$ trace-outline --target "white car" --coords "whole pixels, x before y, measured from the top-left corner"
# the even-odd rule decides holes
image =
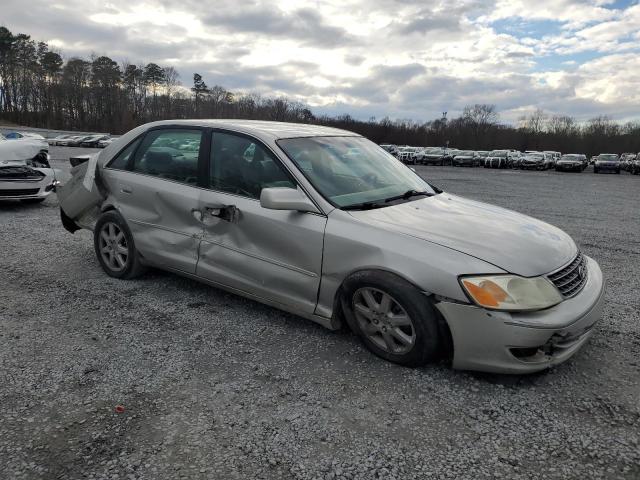
[[[98,148],[105,148],[112,143],[115,139],[113,138],[105,138],[107,139],[99,140],[97,144],[98,146]]]
[[[49,138],[46,140],[49,145],[54,146],[61,145],[61,143],[59,142],[65,141],[69,139],[75,135],[69,134],[63,134],[52,138]]]
[[[45,141],[45,138],[41,135],[36,133],[28,132],[23,132],[13,131],[9,133],[4,135],[6,139],[10,140],[21,139],[35,139]]]
[[[51,167],[49,162],[48,147],[46,142],[31,138],[23,138],[14,140],[0,141],[0,200],[20,200],[26,203],[36,203],[41,202],[47,198],[55,188],[57,184],[55,171]]]

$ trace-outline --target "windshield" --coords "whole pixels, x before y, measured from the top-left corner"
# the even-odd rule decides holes
[[[490,153],[492,157],[497,157],[502,158],[507,157],[507,152],[505,151],[494,151]]]
[[[410,191],[436,193],[429,185],[410,169],[375,144],[362,137],[313,137],[305,138],[280,139],[277,143],[323,196],[337,207],[344,207],[369,202],[380,202],[391,197],[402,195]]]
[[[619,160],[618,159],[618,156],[615,154],[601,154],[599,157],[600,160],[615,161]]]
[[[578,155],[568,154],[570,155],[563,155],[561,158],[561,160],[580,160],[580,156]]]

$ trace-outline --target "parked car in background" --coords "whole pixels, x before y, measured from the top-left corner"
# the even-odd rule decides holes
[[[507,164],[508,168],[510,168],[515,169],[520,168],[520,164],[522,159],[522,153],[518,151],[514,150],[513,150],[508,153],[507,158]]]
[[[109,145],[114,141],[114,138],[109,137],[109,138],[98,141],[98,148],[105,148]]]
[[[479,161],[479,166],[482,165],[484,165],[484,161],[486,158],[490,153],[489,151],[476,151],[477,156]]]
[[[554,168],[557,163],[557,161],[561,158],[561,154],[560,152],[552,151],[544,151],[543,153],[545,154],[548,160],[548,168]]]
[[[556,171],[574,171],[580,172],[584,170],[585,166],[584,160],[581,155],[577,154],[565,154],[558,160],[555,166]]]
[[[91,160],[74,167],[73,176],[58,192],[63,226],[71,232],[84,228],[92,230],[95,254],[105,274],[118,279],[135,278],[152,266],[180,274],[288,311],[335,330],[346,322],[370,351],[386,360],[408,366],[421,366],[450,351],[454,368],[510,373],[538,372],[569,359],[594,333],[603,310],[604,282],[598,263],[581,252],[571,237],[558,228],[516,212],[440,191],[368,140],[351,132],[315,125],[233,120],[158,121],[132,130]],[[152,150],[168,137],[174,145],[195,138],[198,150],[178,159]],[[255,144],[251,162],[237,161]],[[83,247],[74,262],[85,261]]]
[[[57,140],[57,145],[60,146],[69,146],[73,142],[79,141],[87,136],[85,135],[73,135],[66,138]]]
[[[81,146],[82,142],[83,142],[90,139],[95,135],[79,135],[81,136],[77,136],[70,139],[66,142],[66,146],[74,147],[78,147]]]
[[[640,174],[640,152],[637,153],[636,158],[632,163],[632,165],[630,171],[632,174],[636,175]]]
[[[543,168],[540,170],[544,170],[552,168],[553,162],[553,153],[551,152],[529,151],[524,152],[527,154],[541,154],[543,159]]]
[[[55,146],[59,145],[58,141],[59,142],[70,138],[75,135],[69,134],[63,134],[52,138],[48,138],[46,139],[47,143],[51,146]]]
[[[620,171],[620,160],[618,154],[608,154],[599,154],[595,160],[594,169],[594,173],[599,173],[603,171],[607,171],[614,172],[619,175]]]
[[[93,135],[81,141],[80,146],[84,147],[85,148],[98,148],[99,146],[99,142],[103,140],[109,139],[109,135]]]
[[[463,166],[474,167],[479,166],[481,161],[480,158],[475,151],[466,150],[468,151],[459,151],[458,154],[454,156],[452,162],[452,166]]]
[[[462,150],[455,148],[445,148],[444,151],[444,164],[451,165],[454,157],[459,154]]]
[[[520,162],[520,169],[529,170],[546,170],[547,165],[544,153],[540,152],[526,152],[523,156]]]
[[[508,158],[510,151],[508,150],[494,150],[489,153],[484,162],[484,168],[492,168],[503,169],[508,167]]]
[[[393,144],[380,144],[381,149],[382,148],[392,155],[397,157],[398,151],[399,151],[397,146]]]
[[[47,140],[41,135],[36,133],[30,132],[22,132],[15,131],[4,134],[4,137],[9,140],[21,139],[28,138],[35,139],[43,141]]]
[[[436,165],[443,166],[445,163],[445,158],[446,152],[444,148],[440,147],[427,147],[416,155],[416,159],[420,164],[427,165]]]
[[[401,161],[406,164],[415,164],[416,160],[415,155],[421,148],[417,147],[407,146],[398,147],[398,151],[397,158]]]
[[[25,203],[35,203],[42,202],[56,188],[56,175],[49,162],[48,145],[44,140],[27,137],[23,137],[13,140],[0,141],[0,200],[19,200]]]
[[[587,156],[584,154],[578,154],[582,162],[583,166],[583,170],[587,168],[589,164],[589,162]]]
[[[621,170],[630,171],[634,161],[636,158],[636,154],[632,153],[623,153],[620,157],[620,164]]]

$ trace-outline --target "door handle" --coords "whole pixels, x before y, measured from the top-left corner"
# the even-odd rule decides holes
[[[121,191],[122,193],[131,194],[132,192],[132,188],[127,186],[122,186]]]
[[[231,223],[236,223],[239,219],[240,214],[240,210],[234,205],[206,205],[204,208],[207,216],[216,217]]]

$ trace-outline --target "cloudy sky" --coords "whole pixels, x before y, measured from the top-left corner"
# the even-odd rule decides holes
[[[373,116],[425,120],[438,117],[443,110],[454,116],[467,104],[492,103],[497,105],[503,121],[512,121],[537,107],[552,113],[566,113],[583,120],[598,115],[608,115],[618,120],[640,119],[640,0],[285,0],[261,1],[227,0],[110,0],[2,0],[0,23],[15,33],[24,32],[57,48],[66,56],[104,54],[118,61],[151,62],[177,67],[184,85],[191,85],[193,72],[199,72],[210,86],[217,83],[229,89],[273,95],[284,95],[309,104],[316,113],[349,113],[361,119]]]

